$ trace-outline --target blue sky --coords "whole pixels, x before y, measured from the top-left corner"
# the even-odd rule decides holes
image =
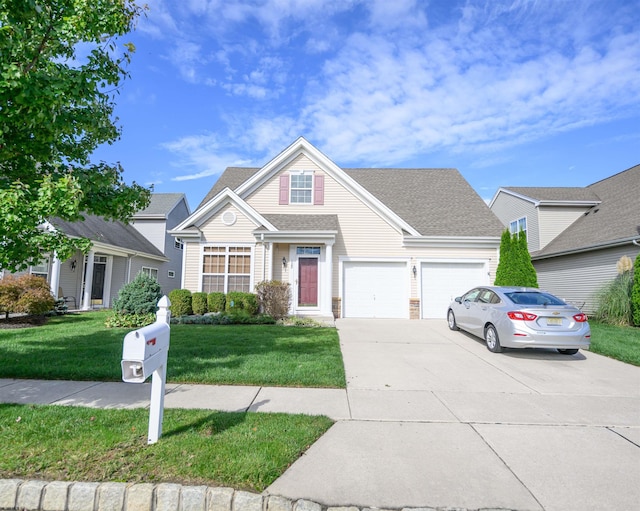
[[[585,186],[640,163],[640,0],[145,0],[150,8],[133,33],[120,40],[134,43],[137,49],[129,69],[131,76],[121,87],[116,110],[123,137],[115,144],[98,149],[94,158],[124,164],[126,180],[154,186],[155,192],[184,192],[193,211],[227,166],[262,166],[302,135],[341,167],[457,167],[482,198],[489,200],[500,186]]]

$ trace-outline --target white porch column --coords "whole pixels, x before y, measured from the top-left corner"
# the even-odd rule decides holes
[[[53,295],[56,299],[59,299],[58,293],[60,278],[60,274],[61,262],[57,256],[58,255],[54,252],[51,266],[50,285],[51,291]]]
[[[87,263],[85,273],[85,280],[83,289],[84,289],[82,304],[82,310],[91,310],[91,294],[95,252],[94,250],[90,250],[87,256]]]
[[[324,274],[323,284],[322,287],[324,291],[324,298],[321,305],[321,314],[331,316],[333,315],[332,308],[332,299],[333,263],[332,250],[333,242],[325,244],[325,264],[326,270]]]

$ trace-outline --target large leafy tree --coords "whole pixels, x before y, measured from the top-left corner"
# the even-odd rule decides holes
[[[118,87],[127,76],[126,66],[134,49],[130,44],[117,45],[117,37],[130,31],[141,10],[132,0],[0,0],[0,269],[20,270],[42,257],[42,253],[56,252],[63,260],[75,249],[88,250],[89,240],[68,239],[63,233],[40,227],[49,219],[56,217],[69,221],[82,220],[82,214],[95,214],[110,219],[127,221],[133,213],[149,204],[150,190],[136,184],[126,185],[121,164],[95,163],[89,158],[100,144],[115,142],[121,135],[113,114]]]

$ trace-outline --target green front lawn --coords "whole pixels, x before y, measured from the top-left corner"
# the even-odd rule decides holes
[[[167,381],[179,383],[228,384],[345,388],[346,384],[343,364],[337,331],[333,328],[309,328],[272,325],[172,325],[167,368]],[[104,323],[108,312],[91,312],[51,318],[45,326],[22,329],[0,329],[0,378],[58,379],[79,380],[121,381],[121,359],[124,335],[132,329],[105,328]]]
[[[589,323],[591,328],[592,334],[590,351],[628,363],[633,365],[640,366],[640,328],[632,327],[625,327],[609,325],[590,320]]]
[[[77,481],[172,482],[193,485],[225,486],[261,492],[278,477],[313,443],[333,424],[329,418],[297,415],[254,413],[225,413],[208,410],[165,409],[162,435],[158,443],[147,446],[148,410],[98,409],[74,407],[0,404],[0,444],[2,448],[0,459],[0,478],[10,478]]]

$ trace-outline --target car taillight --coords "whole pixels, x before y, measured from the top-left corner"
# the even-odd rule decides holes
[[[538,316],[534,314],[520,311],[512,311],[507,313],[508,317],[513,320],[530,321],[534,321]]]
[[[587,320],[587,315],[583,313],[581,313],[574,315],[573,318],[576,322],[586,322]]]

